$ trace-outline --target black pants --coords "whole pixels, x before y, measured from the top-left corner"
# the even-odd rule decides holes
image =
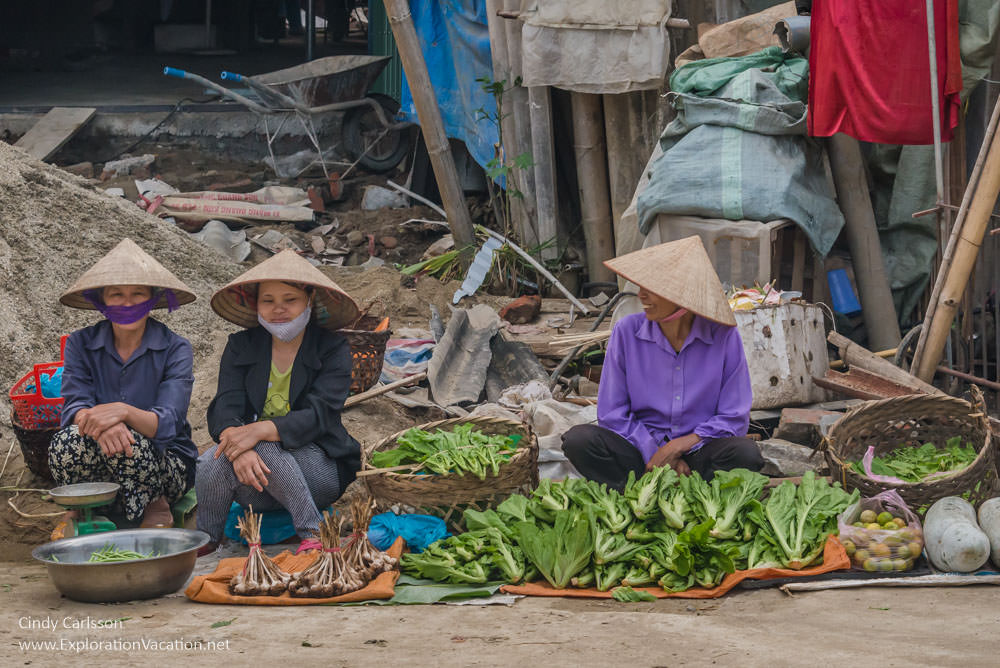
[[[637,478],[645,473],[645,463],[638,449],[629,441],[611,430],[592,424],[575,425],[562,435],[562,449],[569,460],[584,477],[623,491],[630,472],[634,470]],[[745,437],[729,437],[708,441],[696,452],[683,456],[690,469],[697,472],[706,480],[710,481],[714,476],[714,471],[741,468],[758,471],[763,467],[764,461],[755,442]]]

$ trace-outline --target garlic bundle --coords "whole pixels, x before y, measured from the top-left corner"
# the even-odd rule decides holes
[[[292,576],[282,571],[261,549],[260,540],[260,514],[253,514],[252,505],[238,523],[241,535],[247,542],[250,548],[250,552],[242,570],[230,580],[229,589],[232,594],[242,596],[277,596],[285,591]]]
[[[392,570],[397,566],[398,560],[379,550],[368,540],[368,529],[372,514],[373,506],[373,501],[369,499],[358,499],[351,504],[350,508],[354,530],[349,543],[345,550],[347,554],[345,558],[348,565],[357,571],[366,582],[372,580],[380,573]]]

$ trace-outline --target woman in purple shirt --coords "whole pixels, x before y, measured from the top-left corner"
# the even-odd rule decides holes
[[[66,341],[62,379],[61,429],[53,438],[49,450],[50,468],[57,485],[90,482],[115,482],[121,486],[115,505],[129,523],[141,520],[141,527],[168,527],[174,524],[169,504],[180,499],[193,484],[197,452],[186,416],[193,383],[191,344],[148,315],[155,308],[173,309],[196,299],[190,289],[134,243],[126,238],[75,282],[59,299],[66,306],[99,311],[106,319],[72,333]]]
[[[632,471],[637,477],[656,466],[670,466],[682,475],[696,471],[709,481],[717,470],[743,468],[758,471],[764,464],[756,444],[746,437],[752,398],[750,377],[736,321],[700,238],[695,236],[645,249],[605,262],[610,269],[639,286],[638,296],[645,312],[627,316],[615,325],[607,347],[598,394],[598,425],[576,425],[563,435],[563,452],[582,475],[622,491]]]

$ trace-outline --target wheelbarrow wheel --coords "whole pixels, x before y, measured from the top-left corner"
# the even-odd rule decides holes
[[[375,111],[368,105],[350,108],[344,116],[342,133],[345,147],[354,159],[359,159],[359,164],[369,171],[380,173],[388,171],[395,167],[411,150],[411,133],[409,128],[385,132],[385,127],[381,124]],[[368,95],[382,106],[387,119],[393,119],[400,106],[392,97],[376,93]]]

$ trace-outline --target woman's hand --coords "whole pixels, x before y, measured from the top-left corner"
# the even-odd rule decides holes
[[[122,454],[130,459],[133,455],[133,450],[131,446],[135,443],[134,437],[124,423],[117,423],[102,432],[96,439],[104,455],[110,457]]]
[[[259,492],[264,492],[264,486],[269,485],[266,475],[271,472],[254,449],[244,452],[233,460],[233,468],[239,482],[245,485],[251,486]]]
[[[128,416],[128,406],[120,401],[106,404],[101,404],[88,409],[83,409],[77,412],[74,421],[77,425],[81,434],[97,439],[106,431],[112,427],[120,424],[124,427],[124,423]]]
[[[224,454],[232,463],[244,453],[254,448],[258,442],[278,440],[276,430],[272,422],[268,421],[256,422],[246,425],[226,428],[221,434],[218,447],[215,454],[215,459]]]
[[[702,439],[696,434],[690,434],[670,440],[657,450],[650,459],[646,467],[647,472],[659,466],[670,466],[680,475],[690,475],[691,471],[689,467],[682,457],[695,445]]]

